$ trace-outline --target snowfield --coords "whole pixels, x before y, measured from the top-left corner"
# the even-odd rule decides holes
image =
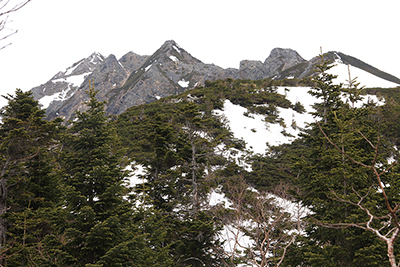
[[[265,115],[252,114],[248,116],[243,115],[249,110],[239,105],[236,105],[228,100],[224,100],[224,105],[223,110],[214,110],[215,115],[223,115],[229,122],[229,126],[235,138],[242,139],[247,143],[246,148],[256,153],[264,154],[269,145],[274,146],[292,142],[305,127],[314,120],[313,116],[309,113],[315,111],[312,106],[318,100],[309,94],[310,87],[278,87],[277,93],[283,95],[294,104],[299,101],[307,111],[302,114],[290,109],[282,108],[278,107],[279,117],[284,119],[284,125],[267,123],[264,121]],[[362,96],[363,100],[358,102],[356,106],[359,107],[364,103],[371,101],[376,103],[383,104],[382,100],[373,95]]]
[[[275,146],[291,142],[297,137],[301,130],[307,127],[307,124],[313,122],[314,119],[310,112],[314,112],[312,105],[317,102],[317,99],[309,94],[310,87],[278,87],[276,92],[284,96],[293,104],[300,102],[307,111],[302,114],[297,112],[289,108],[278,108],[279,117],[283,119],[284,123],[283,125],[276,123],[273,124],[265,122],[265,116],[256,114],[244,115],[248,112],[247,108],[234,104],[229,100],[224,100],[223,110],[214,110],[213,113],[219,116],[223,116],[227,119],[228,125],[235,138],[245,141],[247,150],[257,154],[264,154],[269,146]],[[130,170],[132,170],[131,185],[135,185],[144,181],[138,179],[138,175],[143,175],[146,169],[140,165],[136,166],[133,164]],[[356,103],[357,108],[370,101],[383,105],[382,99],[378,99],[375,95],[362,96],[363,100]],[[240,163],[240,157],[245,154],[241,151],[237,151],[237,156],[231,155],[233,151],[228,151],[224,156],[234,158],[246,169],[251,172],[251,168],[244,163]],[[218,199],[227,200],[213,191],[210,203],[214,203]]]
[[[327,72],[338,76],[335,82],[337,84],[342,83],[346,86],[349,80],[349,66],[350,68],[350,78],[352,79],[357,78],[357,82],[359,82],[361,86],[365,86],[369,88],[375,87],[382,88],[391,88],[400,86],[400,85],[383,79],[376,76],[356,67],[350,66],[343,64],[340,60],[336,60],[336,65]]]
[[[183,79],[183,80],[178,81],[178,84],[183,88],[187,88],[189,85],[189,81],[187,81]]]

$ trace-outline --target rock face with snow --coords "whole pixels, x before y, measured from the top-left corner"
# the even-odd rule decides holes
[[[48,119],[53,119],[59,116],[63,117],[67,120],[72,118],[73,113],[83,107],[82,103],[88,99],[85,92],[89,87],[89,81],[93,81],[97,90],[99,90],[98,95],[99,99],[104,100],[108,100],[110,92],[114,89],[122,87],[130,74],[144,63],[148,56],[142,56],[129,52],[118,61],[113,54],[105,58],[97,52],[86,58],[76,63],[64,72],[60,72],[46,83],[32,89],[33,94],[35,99],[38,99],[43,108],[47,108],[46,112]]]
[[[43,108],[48,108],[51,102],[54,106],[54,104],[60,104],[75,94],[88,75],[104,60],[103,56],[98,53],[94,53],[87,58],[80,60],[64,71],[63,72],[59,72],[54,76],[46,83],[34,88],[31,90],[35,99],[39,100],[39,101]]]
[[[261,79],[272,78],[276,79],[291,78],[303,78],[314,74],[315,66],[319,61],[318,56],[307,62],[295,51],[291,49],[274,48],[265,62],[245,60],[241,61],[239,69],[230,68],[224,69],[213,64],[205,64],[180,47],[173,41],[166,41],[152,56],[143,56],[130,52],[118,60],[114,55],[110,55],[106,58],[98,53],[94,53],[87,58],[80,60],[64,71],[58,73],[46,83],[32,89],[34,97],[46,109],[47,119],[53,119],[60,116],[67,120],[71,119],[76,110],[84,110],[85,106],[83,104],[88,98],[85,92],[89,87],[89,81],[93,81],[100,101],[106,101],[106,111],[108,115],[120,114],[130,107],[151,102],[159,98],[177,94],[200,85],[204,85],[205,81],[229,78],[238,79]],[[400,79],[378,70],[355,58],[336,52],[330,52],[325,55],[329,60],[338,62],[342,65],[350,64],[357,69],[379,78],[380,81],[391,81],[384,85],[390,84],[394,86],[400,84]]]
[[[213,80],[221,78],[226,78],[227,76],[223,74],[223,69],[214,65],[205,64],[191,55],[186,51],[178,46],[174,41],[168,41],[152,55],[138,68],[130,73],[123,85],[109,92],[107,96],[107,100],[112,98],[113,102],[108,104],[106,111],[111,114],[120,114],[131,106],[143,104],[151,102],[159,98],[178,94],[199,84],[203,84],[205,80]]]

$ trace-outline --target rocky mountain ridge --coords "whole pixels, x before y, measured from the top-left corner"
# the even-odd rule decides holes
[[[149,103],[159,98],[175,95],[203,84],[208,80],[213,81],[219,79],[231,78],[236,79],[250,79],[254,80],[270,78],[278,79],[291,78],[301,78],[313,75],[315,67],[320,58],[316,57],[308,61],[302,58],[296,51],[289,49],[276,48],[272,50],[269,56],[264,62],[247,60],[241,61],[239,69],[230,68],[224,69],[213,64],[206,64],[194,57],[175,42],[171,40],[165,42],[156,52],[149,56],[141,56],[130,51],[118,60],[112,53],[106,58],[98,53],[94,53],[87,58],[80,60],[64,71],[56,74],[46,83],[31,89],[35,99],[46,109],[47,119],[53,119],[60,116],[67,120],[72,119],[74,112],[83,108],[83,102],[87,100],[87,96],[85,92],[89,87],[89,81],[93,81],[95,88],[99,91],[97,96],[100,101],[107,101],[106,110],[108,115],[123,113],[127,108],[137,105]],[[382,78],[400,84],[400,79],[383,72],[359,60],[337,52],[328,52],[327,56],[331,61],[340,60],[344,64],[348,64],[364,70]]]

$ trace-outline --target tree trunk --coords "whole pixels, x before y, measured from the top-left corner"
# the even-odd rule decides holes
[[[0,228],[0,261],[1,267],[3,264],[3,260],[1,260],[1,255],[4,253],[6,241],[7,223],[6,219],[2,218],[6,212],[7,208],[7,181],[5,177],[5,174],[10,162],[10,158],[8,158],[3,167],[0,176]]]
[[[193,198],[193,204],[194,212],[197,213],[198,209],[198,187],[196,177],[197,166],[196,157],[196,147],[194,141],[195,140],[191,140],[192,152],[192,180]]]
[[[397,267],[396,262],[395,256],[394,253],[394,247],[393,242],[390,238],[388,241],[387,239],[387,246],[388,254],[390,265],[392,267]]]
[[[7,220],[2,216],[6,213],[7,207],[6,197],[3,195],[2,194],[0,201],[0,266],[4,266],[4,255],[6,248],[6,242],[7,224]],[[4,178],[0,179],[3,180],[3,179]],[[6,188],[2,189],[5,190],[5,189]]]

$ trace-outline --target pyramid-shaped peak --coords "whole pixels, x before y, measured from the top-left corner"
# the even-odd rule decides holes
[[[175,46],[179,47],[175,41],[173,40],[168,40],[162,45],[165,46],[170,47]]]
[[[85,59],[88,60],[89,60],[93,62],[102,62],[104,59],[104,57],[101,53],[97,52],[93,52],[90,56]]]
[[[119,62],[114,54],[110,54],[107,58],[105,58],[102,64],[102,68],[104,72],[104,69],[113,70],[123,69],[123,67],[120,62]]]
[[[80,75],[91,72],[101,63],[103,62],[105,58],[99,53],[94,51],[91,55],[76,62],[71,66],[66,69],[65,71],[61,71],[55,75],[51,80],[55,79],[64,78],[68,76]]]
[[[166,59],[168,61],[183,62],[193,64],[197,63],[201,63],[201,61],[192,56],[192,55],[182,48],[173,40],[168,40],[152,55],[150,61],[159,60],[162,58]]]
[[[174,40],[167,40],[161,47],[160,49],[164,51],[174,50],[179,53],[183,52],[181,51],[185,52],[185,50],[180,47]]]

